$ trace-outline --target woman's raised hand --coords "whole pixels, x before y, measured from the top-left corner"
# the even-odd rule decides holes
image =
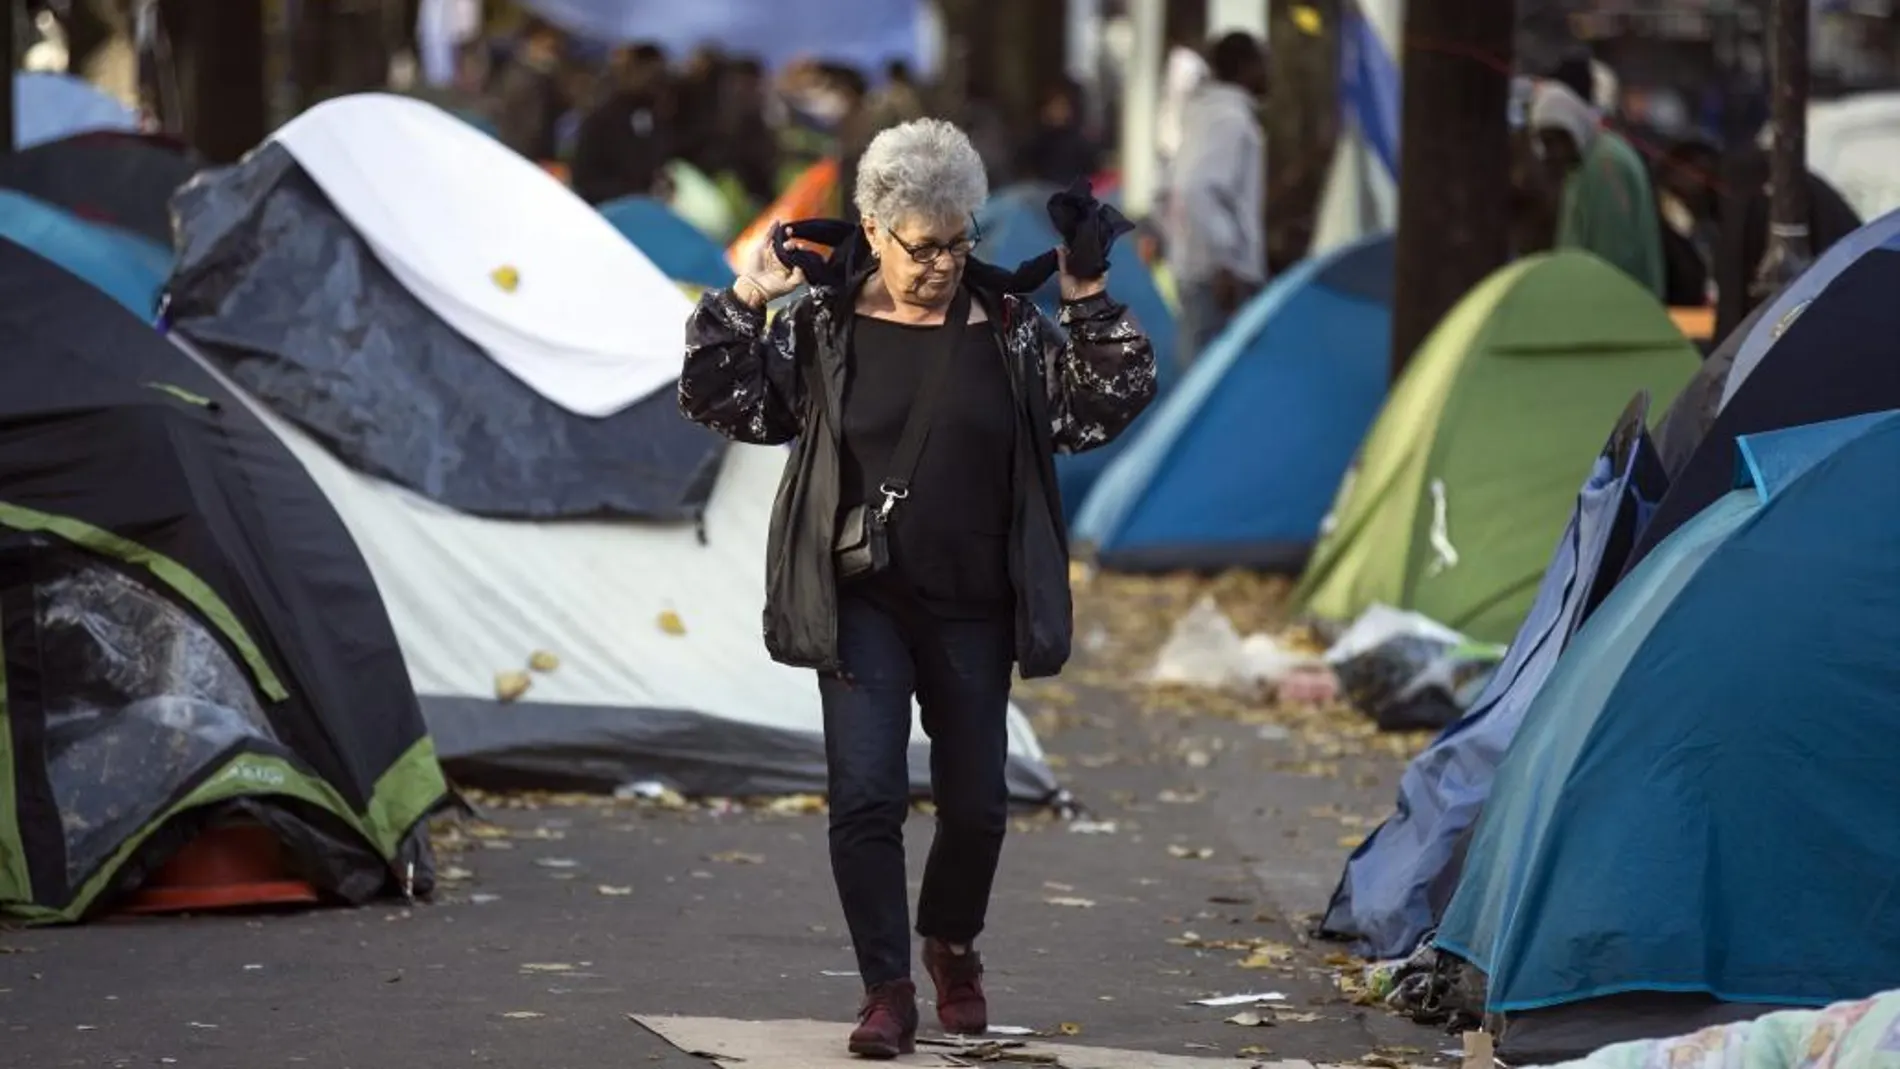
[[[783,262],[777,254],[774,239],[778,234],[782,224],[774,223],[767,236],[754,251],[751,264],[746,272],[735,284],[735,292],[750,305],[761,306],[795,291],[806,282],[802,270]]]

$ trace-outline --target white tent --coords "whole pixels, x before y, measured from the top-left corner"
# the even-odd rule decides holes
[[[823,790],[824,766],[819,699],[813,674],[775,664],[764,651],[761,635],[767,521],[787,452],[781,449],[735,446],[728,453],[701,527],[610,521],[529,522],[479,518],[455,511],[343,465],[321,444],[244,392],[183,337],[172,339],[248,403],[302,462],[348,526],[377,581],[432,733],[449,768],[495,781],[604,787],[654,779],[698,795],[760,795]],[[1018,801],[1047,801],[1058,789],[1027,720],[1012,708],[1010,785]],[[561,664],[551,672],[533,674],[530,691],[510,704],[496,699],[496,673],[524,669],[537,649],[555,653]],[[927,748],[915,732],[911,776],[921,795],[928,784]],[[661,626],[665,613],[675,614],[680,627]]]
[[[583,416],[609,416],[675,381],[689,303],[649,261],[596,212],[540,168],[451,114],[422,101],[386,94],[362,94],[329,100],[297,117],[274,134],[401,284],[439,318],[548,400]]]

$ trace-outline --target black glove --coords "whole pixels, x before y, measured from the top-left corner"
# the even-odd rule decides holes
[[[1105,274],[1109,266],[1108,252],[1118,237],[1135,229],[1135,225],[1115,208],[1094,198],[1091,185],[1086,178],[1079,178],[1068,189],[1053,194],[1048,203],[1048,213],[1053,226],[1062,236],[1067,252],[1067,272],[1076,279],[1093,280]]]

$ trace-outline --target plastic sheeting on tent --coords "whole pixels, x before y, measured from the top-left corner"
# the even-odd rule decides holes
[[[118,134],[106,136],[79,136],[45,144],[0,158],[0,187],[16,189],[92,222],[104,222],[136,234],[169,249],[172,239],[169,206],[170,198],[197,170],[188,153],[155,137]]]
[[[179,193],[180,247],[165,316],[178,332],[198,342],[237,382],[324,442],[351,466],[402,484],[445,506],[480,515],[543,518],[612,515],[679,521],[697,516],[711,491],[724,440],[680,418],[671,389],[604,419],[584,418],[550,401],[484,355],[404,289],[281,146],[267,143],[232,169],[206,174]],[[661,276],[659,284],[684,301],[676,286]],[[628,244],[596,216],[614,242]]]
[[[422,894],[433,880],[424,818],[447,794],[383,602],[344,524],[297,462],[213,377],[99,292],[18,245],[0,240],[0,329],[9,347],[0,367],[0,638],[5,701],[0,717],[0,908],[38,920],[77,920],[138,883],[205,826],[240,816],[263,822],[282,840],[300,877],[344,901],[359,902],[385,891],[411,862]]]
[[[1339,5],[1341,130],[1322,192],[1309,256],[1323,254],[1367,236],[1391,230],[1396,225],[1401,93],[1398,44],[1402,39],[1404,0],[1357,0]]]
[[[978,213],[977,222],[982,236],[977,255],[995,265],[1010,269],[1055,247],[1062,240],[1048,217],[1047,202],[1058,187],[1040,184],[1020,184],[996,193]],[[1148,333],[1155,352],[1159,396],[1165,397],[1180,377],[1175,358],[1174,319],[1150,272],[1126,238],[1112,251],[1108,282],[1110,296],[1126,305]],[[1109,462],[1152,421],[1155,407],[1151,405],[1116,441],[1085,453],[1057,456],[1056,467],[1066,519],[1071,521]],[[1055,315],[1059,305],[1059,285],[1053,278],[1032,296],[1046,314]]]
[[[598,210],[626,239],[632,242],[663,272],[672,280],[707,288],[720,288],[730,285],[736,277],[720,246],[656,199],[636,195],[619,198],[601,205]]]
[[[1329,936],[1355,939],[1355,952],[1376,960],[1408,956],[1437,924],[1462,871],[1460,851],[1489,794],[1495,774],[1530,705],[1577,630],[1606,595],[1647,512],[1667,484],[1645,429],[1649,400],[1640,394],[1624,413],[1577,498],[1575,508],[1524,623],[1504,659],[1468,711],[1409,763],[1401,778],[1395,812],[1351,854],[1321,926]]]
[[[1250,568],[1296,569],[1306,560],[1334,494],[1387,391],[1393,240],[1383,234],[1303,262],[1255,297],[1208,348],[1096,482],[1075,519],[1075,539],[1094,546],[1104,567],[1134,570]]]
[[[773,663],[759,640],[768,518],[787,452],[773,448],[732,446],[706,513],[703,539],[687,528],[595,520],[536,523],[500,521],[447,512],[396,486],[350,470],[288,421],[253,400],[260,416],[303,462],[357,539],[380,586],[425,715],[447,767],[465,782],[600,789],[657,779],[691,795],[741,796],[823,791],[826,778],[819,698],[814,674]],[[1009,782],[1019,801],[1047,802],[1058,788],[1026,719],[1012,709]],[[560,657],[556,671],[535,674],[526,696],[505,705],[494,698],[495,673],[522,668],[538,648]],[[913,786],[921,795],[929,786],[927,751],[919,734],[912,761]],[[673,634],[659,623],[663,612],[676,612],[685,633]]]
[[[137,114],[121,102],[83,79],[62,73],[38,71],[21,71],[14,74],[14,143],[16,149],[24,149],[77,134],[96,131],[136,131],[140,128]]]
[[[1417,611],[1481,641],[1508,642],[1522,623],[1602,436],[1633,394],[1647,390],[1659,405],[1673,399],[1699,366],[1699,357],[1660,304],[1619,270],[1587,253],[1568,251],[1525,258],[1494,273],[1463,298],[1427,338],[1394,388],[1364,445],[1359,465],[1347,479],[1296,596],[1301,609],[1344,620],[1379,602]]]
[[[1891,785],[1900,754],[1894,695],[1900,692],[1899,560],[1892,536],[1900,520],[1900,413],[1889,412],[1741,438],[1734,490],[1682,527],[1615,588],[1560,661],[1530,710],[1502,766],[1436,943],[1485,972],[1492,1012],[1596,1022],[1595,1047],[1624,1022],[1606,997],[1639,992],[1699,995],[1763,1009],[1860,997],[1892,985],[1900,952],[1900,913],[1891,908],[1891,873],[1900,868],[1900,819]],[[1680,1031],[1667,1017],[1639,1022],[1655,1036]]]
[[[615,43],[653,40],[680,55],[714,40],[729,54],[759,54],[770,67],[814,54],[874,70],[881,70],[890,59],[906,60],[914,70],[928,70],[932,65],[921,36],[922,0],[774,0],[764,12],[757,0],[582,0],[522,0],[525,7],[576,34]]]
[[[1727,491],[1732,470],[1731,442],[1743,435],[1900,407],[1900,362],[1893,357],[1893,339],[1900,336],[1900,303],[1891,298],[1900,282],[1900,211],[1869,223],[1834,245],[1775,299],[1741,341],[1720,390],[1721,400],[1696,449],[1672,478],[1670,489],[1630,558],[1634,568],[1661,540]]]
[[[429,310],[545,398],[583,416],[607,417],[677,382],[689,301],[652,263],[598,214],[546,172],[438,107],[391,94],[362,94],[329,100],[305,112],[273,134],[272,141],[285,147],[395,278]]]
[[[138,316],[149,321],[156,315],[159,296],[171,266],[171,252],[137,235],[106,225],[85,222],[21,193],[0,188],[0,237],[22,246],[86,281]]]

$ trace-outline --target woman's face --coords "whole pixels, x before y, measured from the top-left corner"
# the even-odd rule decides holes
[[[972,221],[932,223],[913,218],[902,219],[889,229],[868,217],[864,222],[866,236],[879,261],[879,271],[885,285],[895,299],[933,307],[946,302],[951,298],[975,242]]]

